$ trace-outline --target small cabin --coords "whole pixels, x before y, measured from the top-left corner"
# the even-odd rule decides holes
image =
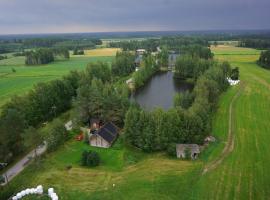
[[[109,122],[110,123],[107,123],[98,129],[94,130],[92,130],[89,139],[89,144],[92,146],[98,147],[107,148],[111,147],[118,137],[119,133],[118,129],[113,123]]]
[[[200,150],[199,145],[195,144],[177,144],[176,147],[176,152],[177,158],[187,158],[187,156],[191,156],[189,157],[194,160],[195,158],[196,160],[200,152]],[[191,153],[189,154],[191,155],[186,155],[187,152]]]

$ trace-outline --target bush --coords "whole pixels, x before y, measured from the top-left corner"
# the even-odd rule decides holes
[[[93,167],[98,166],[100,162],[100,158],[98,153],[94,151],[87,151],[85,150],[82,154],[82,165],[85,166]]]
[[[168,145],[167,150],[167,154],[174,157],[176,156],[176,143],[172,143]]]

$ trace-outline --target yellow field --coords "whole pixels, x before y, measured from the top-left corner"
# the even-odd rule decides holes
[[[115,56],[117,52],[117,51],[121,51],[121,49],[117,48],[99,48],[101,49],[85,50],[85,56],[95,57],[102,56]]]

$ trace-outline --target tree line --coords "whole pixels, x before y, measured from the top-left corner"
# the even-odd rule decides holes
[[[24,130],[30,127],[40,127],[43,123],[51,120],[71,107],[72,99],[76,94],[76,90],[78,86],[79,76],[78,72],[72,72],[59,80],[55,80],[45,83],[38,83],[28,94],[21,96],[15,96],[7,103],[2,108],[0,118],[0,158],[1,162],[9,162],[13,159],[15,155],[18,155],[24,151],[23,138]]]
[[[269,39],[263,38],[249,38],[247,39],[241,39],[239,43],[240,48],[241,47],[245,47],[259,49],[269,49],[270,47],[270,39],[268,38]]]
[[[266,50],[268,51],[262,51],[258,61],[257,62],[259,65],[265,68],[270,69],[270,50]]]
[[[38,49],[34,51],[33,50],[25,52],[25,64],[28,65],[34,65],[47,64],[54,61],[57,56],[64,57],[62,58],[69,59],[69,53],[68,49],[62,48],[53,48],[55,49],[41,48],[43,49]]]

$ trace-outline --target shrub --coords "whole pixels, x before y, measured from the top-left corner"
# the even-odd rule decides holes
[[[167,154],[174,157],[176,156],[176,144],[174,143],[172,143],[168,145],[167,150]]]
[[[85,166],[93,167],[98,166],[100,162],[100,158],[98,153],[94,151],[84,151],[82,154],[82,165]]]

